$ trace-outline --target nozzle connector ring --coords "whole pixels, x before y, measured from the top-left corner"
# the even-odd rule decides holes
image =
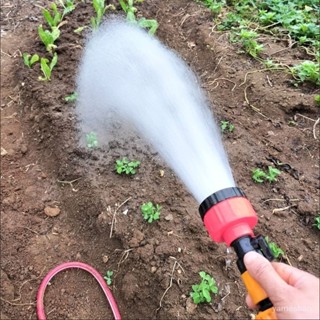
[[[210,208],[220,202],[230,198],[237,197],[246,197],[245,193],[239,188],[237,187],[232,187],[224,189],[223,189],[216,192],[209,196],[200,204],[199,208],[199,212],[202,219],[203,220],[206,213]]]

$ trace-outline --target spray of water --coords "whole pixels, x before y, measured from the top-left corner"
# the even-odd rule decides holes
[[[84,130],[96,130],[101,124],[106,129],[111,123],[110,114],[114,114],[124,122],[134,126],[138,131],[159,153],[185,184],[199,203],[213,193],[221,189],[235,186],[231,171],[221,141],[219,131],[214,121],[205,96],[202,92],[195,76],[183,61],[177,55],[161,44],[158,40],[136,26],[117,20],[112,20],[97,31],[88,40],[81,63],[78,78],[78,89],[79,96],[77,110]]]

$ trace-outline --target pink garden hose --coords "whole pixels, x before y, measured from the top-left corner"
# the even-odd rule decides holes
[[[118,309],[117,305],[110,290],[107,285],[105,281],[102,277],[99,272],[92,267],[86,264],[79,262],[67,262],[60,265],[49,271],[49,272],[43,280],[40,285],[37,295],[37,315],[39,320],[46,320],[44,305],[44,296],[46,288],[51,279],[59,272],[67,269],[71,269],[75,268],[84,270],[88,272],[96,279],[103,291],[109,303],[113,313],[115,320],[121,320],[121,316]]]

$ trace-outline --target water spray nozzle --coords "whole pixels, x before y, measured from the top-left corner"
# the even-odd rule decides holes
[[[236,187],[223,189],[212,194],[203,201],[199,207],[199,211],[208,232],[212,239],[217,242],[224,242],[229,246],[233,247],[238,257],[237,264],[242,279],[253,302],[258,306],[259,312],[255,319],[276,319],[276,314],[272,303],[263,289],[258,283],[248,272],[244,263],[244,258],[245,254],[251,251],[258,252],[270,261],[273,261],[273,255],[265,239],[261,236],[254,237],[253,229],[257,223],[258,219],[256,213],[251,204],[241,189]]]
[[[223,189],[207,197],[200,205],[199,210],[201,216],[211,238],[217,242],[225,242],[229,247],[233,241],[239,238],[247,235],[254,236],[253,231],[254,226],[257,224],[258,219],[256,213],[248,199],[246,197],[244,192],[239,188],[234,187]]]

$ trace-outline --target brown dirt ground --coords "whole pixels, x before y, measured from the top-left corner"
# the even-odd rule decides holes
[[[64,261],[76,260],[88,263],[104,274],[108,270],[114,270],[112,290],[124,319],[248,319],[251,313],[244,304],[245,292],[235,265],[235,255],[227,250],[226,246],[213,243],[208,237],[197,212],[198,205],[156,154],[143,145],[134,143],[130,137],[111,142],[108,148],[91,151],[78,146],[74,104],[65,102],[64,97],[73,92],[77,65],[82,50],[83,36],[72,32],[76,27],[88,23],[93,12],[90,5],[82,2],[66,20],[58,46],[59,61],[51,82],[38,82],[39,68],[29,70],[22,65],[21,52],[46,54],[37,37],[37,25],[43,23],[39,5],[46,5],[47,1],[8,1],[2,1],[1,52],[1,148],[1,201],[1,319],[35,319],[35,295],[41,280],[50,269]],[[319,146],[312,131],[318,111],[312,99],[317,89],[309,85],[296,88],[290,84],[290,77],[284,73],[259,72],[260,64],[239,51],[239,47],[229,44],[227,34],[214,31],[210,12],[194,2],[185,0],[149,0],[139,5],[139,13],[146,17],[156,18],[160,26],[157,35],[164,43],[178,52],[198,74],[211,102],[218,121],[226,119],[235,124],[235,133],[224,135],[223,139],[238,185],[245,190],[260,218],[256,232],[267,235],[284,249],[291,264],[319,276],[319,232],[311,225],[319,211]],[[90,276],[80,271],[68,271],[57,276],[48,289],[45,301],[48,319],[105,319],[112,317],[99,287]],[[218,281],[219,293],[210,304],[192,308],[189,296],[191,285],[199,281],[198,272],[202,270],[208,272]],[[307,57],[305,52],[297,48],[285,50],[289,43],[264,36],[262,41],[267,49],[266,56],[270,55],[289,65]],[[264,168],[274,163],[283,171],[277,183],[257,185],[251,179],[251,171],[255,166]],[[133,156],[142,162],[140,172],[133,178],[119,176],[114,173],[114,161],[121,156]],[[151,199],[163,207],[160,221],[150,225],[144,222],[139,211],[140,204]],[[129,199],[117,215],[114,231],[110,240],[111,221],[115,210],[125,199]],[[48,206],[60,208],[62,212],[56,217],[45,216],[44,208]],[[163,295],[172,278],[172,287]],[[158,170],[164,170],[165,175],[161,178]],[[171,213],[173,220],[163,219]],[[60,182],[76,180],[73,184]],[[175,261],[179,263],[172,274]],[[127,216],[121,213],[128,208]]]

